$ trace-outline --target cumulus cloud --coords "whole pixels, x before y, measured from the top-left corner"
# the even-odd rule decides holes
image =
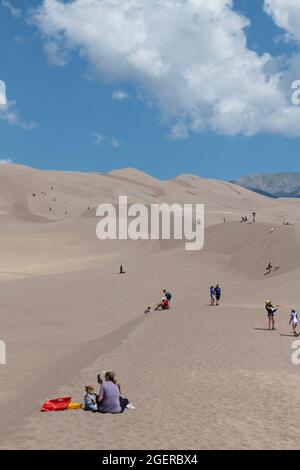
[[[14,101],[7,101],[5,105],[0,105],[0,121],[4,121],[11,125],[14,125],[19,127],[25,130],[31,130],[36,128],[38,123],[34,122],[27,122],[23,121],[20,114],[20,110],[17,108],[16,101],[12,100]]]
[[[18,126],[26,130],[31,130],[37,127],[37,123],[33,122],[25,122],[21,119],[20,112],[18,108],[15,100],[9,101],[6,95],[6,87],[5,82],[0,80],[0,121],[5,121],[9,124]]]
[[[112,94],[112,98],[115,100],[123,101],[124,100],[129,99],[129,95],[128,93],[124,91],[119,89],[120,90],[115,90]]]
[[[68,2],[53,0],[44,0],[42,4],[32,12],[32,19],[44,37],[46,44],[50,42],[64,55],[75,48],[100,80],[132,81],[142,89],[146,101],[154,103],[159,110],[161,120],[170,126],[170,139],[187,138],[189,132],[211,131],[228,135],[242,134],[251,135],[261,132],[273,132],[290,135],[300,135],[300,108],[291,106],[290,64],[283,64],[268,54],[260,55],[247,47],[245,29],[249,24],[249,20],[233,9],[233,0],[75,0]],[[297,2],[290,0],[266,0],[265,8],[275,19],[281,15],[280,4],[293,6]],[[290,33],[296,37],[297,33],[294,20],[285,20]]]
[[[13,17],[21,17],[22,15],[22,14],[21,10],[13,6],[11,2],[7,0],[2,0],[2,3],[3,7],[7,8],[10,12]]]
[[[271,15],[276,25],[285,30],[287,39],[292,39],[300,42],[300,2],[297,0],[265,0],[264,4],[264,8],[265,12]]]

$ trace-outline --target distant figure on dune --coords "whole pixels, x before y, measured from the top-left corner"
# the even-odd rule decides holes
[[[216,300],[216,305],[219,305],[221,296],[221,289],[219,285],[218,283],[214,289],[215,296]]]
[[[269,231],[270,234],[274,232],[275,230],[275,229],[273,226]]]
[[[272,262],[269,262],[266,268],[267,273],[266,271],[265,275],[270,274],[273,267],[271,263]]]
[[[255,223],[256,215],[256,213],[254,212],[252,213],[253,223]]]
[[[293,307],[290,314],[289,326],[291,323],[292,325],[292,333],[295,335],[293,336],[298,336],[297,330],[298,322],[298,315],[295,309]]]
[[[294,224],[284,221],[283,224],[283,225],[290,226],[294,226]]]
[[[215,288],[216,287],[212,286],[210,288],[210,302],[212,306],[215,305]]]
[[[267,311],[268,317],[268,329],[271,330],[275,330],[275,325],[274,314],[280,307],[280,305],[273,306],[271,300],[267,300],[265,304],[265,307]]]
[[[226,222],[226,218],[224,216],[223,221],[225,224]]]
[[[119,274],[123,274],[126,272],[123,270],[123,266],[121,265],[120,265],[120,269]]]
[[[148,306],[145,311],[144,313],[146,314],[151,312],[151,307]]]

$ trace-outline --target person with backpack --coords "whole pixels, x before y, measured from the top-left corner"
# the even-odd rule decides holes
[[[170,302],[172,298],[172,294],[168,291],[165,289],[164,288],[163,293],[166,299]]]
[[[268,316],[268,329],[271,330],[275,330],[275,325],[274,314],[278,309],[281,306],[279,305],[273,306],[271,300],[267,300],[265,306]]]
[[[214,289],[215,296],[216,300],[216,305],[219,305],[221,294],[221,289],[219,285],[218,283]]]

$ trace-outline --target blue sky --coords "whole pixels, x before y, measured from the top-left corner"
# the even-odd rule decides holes
[[[167,93],[169,89],[161,89],[157,80],[154,85],[143,79],[145,75],[123,74],[110,72],[108,77],[100,71],[94,72],[92,63],[73,46],[65,53],[68,57],[63,66],[50,64],[45,48],[51,39],[45,39],[45,29],[28,21],[30,15],[27,9],[41,6],[42,0],[12,1],[8,4],[17,10],[12,10],[0,0],[0,79],[6,82],[7,90],[7,100],[17,102],[11,105],[14,112],[19,108],[19,117],[11,124],[6,119],[0,120],[0,159],[10,159],[14,162],[44,169],[91,171],[107,171],[122,167],[135,167],[160,178],[170,178],[182,173],[191,173],[207,177],[234,179],[242,175],[261,172],[300,171],[300,131],[290,136],[283,130],[266,132],[264,126],[250,135],[246,132],[224,132],[224,126],[219,129],[210,128],[194,131],[192,123],[184,138],[170,138],[171,128],[174,123],[174,114],[165,118],[165,98],[161,93]],[[248,49],[260,56],[267,52],[273,57],[284,57],[285,62],[299,53],[299,43],[295,40],[283,40],[282,36],[287,31],[277,26],[271,16],[263,11],[263,0],[235,0],[234,9],[248,18],[251,24],[245,28]],[[118,100],[113,98],[113,93],[120,90],[128,95],[128,99]],[[60,56],[55,48],[58,62]],[[184,116],[189,112],[185,107]],[[255,89],[256,83],[250,83]]]

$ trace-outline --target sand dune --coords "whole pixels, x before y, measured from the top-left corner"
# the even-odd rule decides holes
[[[161,181],[133,169],[118,170],[107,174],[88,174],[41,171],[17,165],[0,165],[0,214],[1,260],[0,277],[1,339],[7,343],[7,365],[0,367],[0,424],[1,448],[25,449],[58,448],[156,448],[160,449],[235,448],[291,448],[300,443],[300,434],[295,410],[298,406],[299,367],[291,363],[292,344],[288,316],[290,305],[299,306],[300,242],[300,200],[270,199],[226,182],[184,175],[170,181]],[[129,202],[205,203],[206,228],[204,249],[198,252],[186,252],[181,241],[99,241],[96,237],[96,206],[102,202],[117,202],[119,195],[128,195]],[[87,383],[95,383],[96,374],[107,368],[115,368],[125,393],[138,409],[116,416],[105,416],[77,411],[39,414],[40,403],[52,397],[70,393],[75,400],[81,400]],[[174,292],[172,310],[144,316],[144,308],[158,301],[165,286]],[[267,323],[263,304],[267,296],[283,306],[277,317],[277,331],[265,331]],[[219,282],[223,290],[221,307],[208,307],[208,287]],[[241,215],[251,217],[252,210],[257,212],[256,224],[240,223]],[[264,268],[269,261],[281,267],[266,277]],[[126,268],[126,276],[117,275],[120,263]],[[284,219],[290,221],[294,226],[283,226]]]

